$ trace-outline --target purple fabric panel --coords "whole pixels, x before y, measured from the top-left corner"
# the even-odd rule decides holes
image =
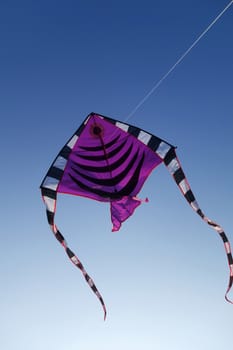
[[[145,145],[135,137],[122,130],[108,121],[95,115],[90,117],[86,125],[73,148],[68,160],[63,177],[59,184],[58,192],[88,197],[97,200],[106,202],[117,201],[126,196],[136,196],[142,187],[146,179],[154,168],[161,163],[161,159]]]
[[[121,223],[123,222],[131,216],[136,208],[141,204],[141,200],[128,196],[129,197],[124,197],[120,200],[112,202],[111,203],[111,220],[113,224],[112,232],[113,231],[117,231],[121,228]]]

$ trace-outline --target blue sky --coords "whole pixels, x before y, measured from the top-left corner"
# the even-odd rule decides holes
[[[117,233],[112,233],[108,205],[81,198],[59,195],[56,222],[72,248],[81,259],[103,296],[108,310],[107,319],[104,323],[101,307],[79,272],[69,261],[50,231],[45,216],[45,209],[40,196],[39,186],[54,157],[88,114],[93,111],[124,121],[141,99],[168,70],[229,2],[221,0],[135,1],[23,1],[2,2],[0,6],[0,71],[1,161],[1,282],[0,347],[5,350],[64,350],[167,349],[214,350],[229,346],[232,329],[232,306],[223,300],[228,281],[228,268],[223,245],[218,236],[188,207],[163,164],[153,172],[141,192],[140,197],[149,197],[149,203],[142,205]],[[155,92],[128,121],[160,137],[177,146],[177,152],[190,184],[203,211],[223,226],[229,238],[233,243],[232,206],[233,91],[233,47],[232,43],[233,21],[233,5]]]

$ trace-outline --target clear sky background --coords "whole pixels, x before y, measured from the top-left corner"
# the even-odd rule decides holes
[[[93,111],[124,121],[132,110],[151,88],[168,70],[229,2],[224,0],[131,1],[127,0],[71,1],[2,1],[0,7],[0,61],[1,229],[0,348],[4,350],[143,350],[209,350],[217,350],[231,347],[233,306],[224,301],[229,274],[224,248],[220,238],[188,206],[163,164],[153,172],[141,192],[140,197],[149,197],[149,203],[141,205],[118,233],[111,233],[109,205],[82,198],[59,195],[56,222],[72,248],[78,255],[104,297],[108,312],[105,323],[100,304],[77,269],[71,264],[62,248],[54,238],[47,223],[44,205],[40,196],[39,186],[51,163],[61,148],[89,113]],[[232,206],[233,94],[233,5],[146,102],[128,121],[176,145],[181,163],[202,210],[211,218],[223,226],[229,238],[233,242]]]

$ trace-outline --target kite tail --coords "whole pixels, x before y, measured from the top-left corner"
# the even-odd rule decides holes
[[[209,225],[219,234],[223,242],[225,249],[227,257],[230,273],[228,287],[225,295],[225,299],[229,302],[233,304],[233,302],[228,298],[228,294],[233,284],[233,261],[231,248],[230,243],[222,227],[204,215],[197,202],[188,182],[182,169],[179,161],[176,155],[174,148],[170,148],[165,157],[164,158],[164,162],[175,181],[182,193],[185,198],[194,211]]]
[[[106,307],[102,297],[90,276],[89,276],[81,262],[78,258],[70,249],[67,245],[67,243],[65,239],[61,233],[56,226],[54,222],[55,213],[56,209],[56,192],[50,189],[44,188],[42,188],[42,197],[44,202],[46,206],[46,209],[47,219],[51,229],[54,234],[56,238],[63,247],[65,250],[69,258],[74,265],[80,269],[86,281],[99,300],[102,306],[104,313],[104,321],[106,318]]]

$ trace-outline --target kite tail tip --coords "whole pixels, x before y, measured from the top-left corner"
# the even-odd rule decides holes
[[[228,294],[228,290],[225,295],[225,300],[229,303],[233,305],[233,301],[229,299],[227,295]]]
[[[107,313],[105,306],[104,309],[104,321],[106,321]]]
[[[121,226],[121,224],[118,225],[114,224],[111,231],[114,232],[116,232],[120,230]]]

